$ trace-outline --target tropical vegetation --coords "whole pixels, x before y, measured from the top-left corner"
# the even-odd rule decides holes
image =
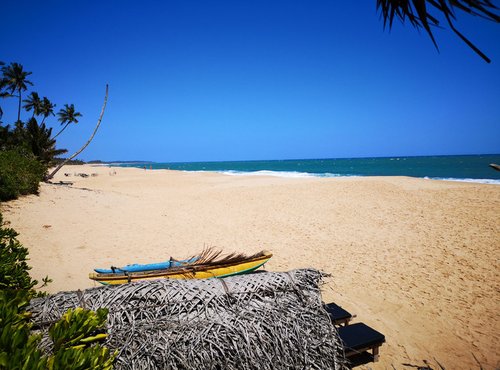
[[[33,83],[30,79],[33,72],[26,71],[22,65],[15,62],[8,64],[0,61],[0,99],[17,98],[17,120],[8,124],[4,124],[0,121],[0,201],[14,199],[18,196],[38,192],[38,183],[45,178],[49,167],[54,166],[58,156],[68,152],[64,149],[57,147],[56,139],[71,123],[77,123],[82,114],[76,110],[74,104],[64,104],[64,108],[60,109],[57,115],[60,122],[64,127],[54,136],[53,128],[48,126],[51,117],[55,116],[55,105],[48,97],[39,95],[35,90],[24,95]],[[0,105],[0,119],[2,119],[4,112]]]
[[[59,321],[52,323],[46,332],[53,345],[53,350],[48,354],[40,349],[42,334],[35,334],[28,310],[30,299],[44,294],[36,290],[50,282],[49,277],[43,278],[42,285],[37,288],[38,282],[29,276],[28,251],[17,239],[18,234],[12,229],[5,226],[0,213],[0,369],[34,369],[38,370],[71,369],[82,369],[107,370],[112,368],[116,354],[100,344],[107,336],[105,328],[107,309],[100,309],[95,312],[81,308],[67,311]],[[6,64],[0,61],[0,99],[17,98],[17,121],[5,125],[0,121],[0,201],[11,200],[23,195],[37,193],[41,181],[46,177],[49,167],[60,163],[57,156],[66,153],[66,149],[57,149],[55,138],[71,123],[77,123],[81,113],[77,112],[73,104],[67,104],[58,112],[59,122],[65,127],[56,135],[52,135],[52,128],[47,126],[50,117],[55,116],[54,109],[56,105],[45,96],[41,98],[37,92],[33,91],[23,98],[24,94],[33,83],[29,79],[32,73],[24,70],[23,66],[17,63]],[[4,112],[0,105],[0,119]],[[23,108],[27,117],[23,119]]]
[[[46,167],[31,154],[22,149],[0,150],[0,200],[5,201],[15,199],[22,195],[35,194],[38,192],[40,182],[46,172]]]
[[[54,139],[62,133],[66,128],[69,124],[74,123],[74,124],[78,123],[78,119],[77,118],[83,116],[78,112],[76,111],[74,106],[72,103],[71,105],[65,104],[63,109],[61,109],[58,113],[59,118],[58,119],[64,127],[54,136]]]
[[[65,369],[79,369],[108,370],[112,368],[116,353],[111,353],[109,349],[99,344],[108,337],[105,328],[107,313],[107,309],[99,309],[95,312],[81,308],[69,309],[60,320],[51,324],[48,330],[48,336],[53,344],[53,352],[45,353],[38,347],[42,339],[42,334],[34,334],[33,325],[30,321],[30,314],[27,310],[31,299],[42,294],[34,289],[38,282],[29,276],[28,251],[17,239],[18,234],[11,228],[5,227],[0,213],[0,369],[31,369],[42,370]],[[48,284],[51,279],[45,278],[42,283]]]

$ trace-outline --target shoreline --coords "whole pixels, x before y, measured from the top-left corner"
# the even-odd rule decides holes
[[[193,173],[213,173],[231,176],[265,176],[285,178],[362,178],[366,177],[371,178],[376,178],[405,177],[426,180],[446,181],[472,183],[498,185],[500,185],[500,179],[486,178],[469,178],[447,177],[429,177],[427,176],[421,177],[406,175],[349,175],[330,173],[318,173],[310,172],[288,171],[266,170],[245,171],[231,170],[184,170],[164,168],[147,168],[146,171],[173,171]],[[96,166],[123,168],[130,168],[143,169],[143,168],[132,166],[124,166],[112,164],[104,164],[100,165],[94,165]]]
[[[355,322],[364,322],[384,334],[388,342],[381,348],[380,362],[371,365],[375,370],[410,363],[423,366],[423,360],[436,360],[447,368],[474,368],[479,366],[471,354],[475,355],[485,369],[494,369],[500,363],[498,310],[500,221],[500,188],[486,184],[429,180],[407,177],[325,177],[288,178],[269,176],[225,176],[221,174],[170,170],[162,171],[103,165],[64,166],[53,181],[74,181],[72,186],[42,184],[40,194],[2,204],[3,216],[20,235],[19,239],[30,252],[31,275],[39,280],[47,275],[53,279],[47,291],[83,289],[94,285],[86,276],[95,267],[153,262],[196,254],[205,246],[216,246],[227,252],[254,252],[266,248],[275,254],[265,268],[271,271],[283,271],[304,267],[315,267],[331,274],[323,288],[323,301],[335,302],[357,316]],[[88,173],[88,178],[77,177],[74,173]]]
[[[293,159],[285,160],[214,161],[202,162],[138,162],[125,163],[117,162],[111,163],[107,165],[154,169],[166,169],[201,172],[212,172],[233,175],[246,175],[250,176],[261,175],[283,177],[319,177],[323,178],[352,177],[405,176],[426,179],[500,184],[500,173],[492,168],[491,163],[500,162],[500,154],[492,154],[488,155],[454,155],[432,156],[409,156],[362,158]]]

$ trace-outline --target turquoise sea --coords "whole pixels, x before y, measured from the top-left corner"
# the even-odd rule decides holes
[[[123,163],[119,166],[143,168],[145,165],[154,169],[168,169],[186,171],[207,171],[223,173],[231,175],[248,175],[263,174],[287,177],[308,177],[313,176],[322,177],[357,176],[409,176],[422,178],[441,179],[500,184],[500,172],[488,166],[492,163],[500,164],[500,154],[494,155],[428,156],[406,157],[317,159],[277,160],[202,162],[147,163]]]

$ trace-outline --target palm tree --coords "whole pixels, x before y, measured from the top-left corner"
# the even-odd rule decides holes
[[[61,110],[56,114],[60,117],[58,119],[61,123],[61,125],[65,125],[53,138],[55,139],[58,135],[62,133],[70,123],[78,123],[78,119],[77,118],[82,116],[82,114],[78,112],[75,111],[74,103],[70,105],[66,104],[65,104],[63,109],[59,109]]]
[[[56,142],[52,137],[52,128],[47,128],[43,122],[40,126],[35,118],[31,118],[28,122],[26,128],[26,141],[29,147],[40,162],[48,165],[57,156],[68,151],[64,149],[55,149]]]
[[[43,124],[48,116],[53,115],[54,117],[54,109],[56,105],[51,102],[50,101],[47,97],[43,97],[40,108],[40,115],[42,115],[43,116],[42,123]]]
[[[23,107],[24,108],[29,112],[29,111],[33,110],[32,118],[36,115],[40,115],[41,108],[42,104],[42,101],[39,96],[37,92],[32,92],[25,101],[24,99],[23,102],[26,103]]]
[[[4,76],[0,76],[0,98],[6,98],[11,96],[7,91],[3,91],[6,87],[6,80],[2,77]],[[0,108],[0,119],[1,119],[3,115],[3,111],[1,107]],[[0,66],[3,66],[5,65],[5,63],[1,61],[0,62]],[[3,72],[3,67],[0,70],[1,71]],[[1,124],[1,120],[0,122]]]
[[[12,96],[17,91],[19,101],[18,110],[18,121],[20,121],[20,117],[22,97],[22,91],[27,91],[27,85],[34,85],[31,81],[27,80],[27,77],[33,73],[31,72],[27,72],[23,70],[23,66],[18,63],[12,63],[8,66],[3,66],[2,69],[3,75],[2,80],[2,84],[5,88]]]
[[[404,23],[407,19],[411,25],[417,29],[423,28],[429,35],[436,48],[438,48],[437,43],[431,30],[431,26],[439,26],[439,20],[430,14],[429,7],[434,11],[443,15],[448,24],[455,34],[488,63],[492,61],[471,42],[455,28],[453,21],[456,21],[455,10],[457,10],[495,22],[500,24],[500,16],[495,13],[498,9],[491,0],[377,0],[377,7],[381,12],[382,17],[384,21],[384,28],[388,23],[390,29],[395,17]]]
[[[108,98],[108,85],[106,84],[105,94],[104,101],[101,112],[96,125],[93,132],[88,140],[81,148],[68,158],[61,163],[49,174],[45,177],[45,181],[50,181],[59,170],[68,162],[74,158],[82,152],[90,143],[93,139],[102,121],[106,106]]]
[[[0,98],[5,98],[10,96],[10,94],[6,92],[2,91],[1,90],[2,87],[0,85]],[[3,111],[1,107],[0,108],[0,119],[1,119],[3,115]],[[1,124],[1,120],[0,122]]]

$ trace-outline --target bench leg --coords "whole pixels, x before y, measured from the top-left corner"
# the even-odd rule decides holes
[[[379,350],[380,346],[376,346],[372,348],[373,354],[373,361],[376,362],[379,360]]]

